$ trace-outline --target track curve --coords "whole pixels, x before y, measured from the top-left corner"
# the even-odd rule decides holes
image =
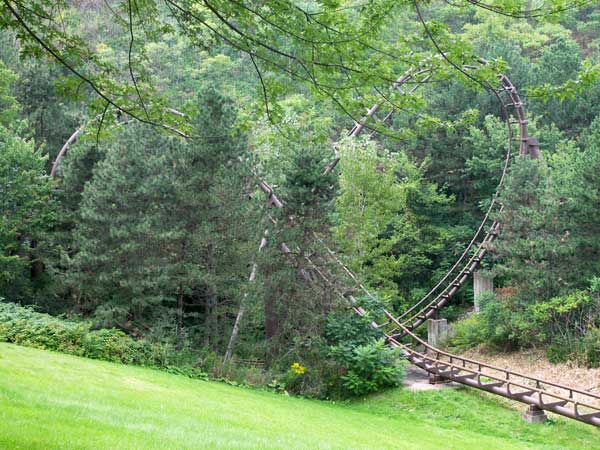
[[[498,204],[497,199],[505,178],[511,157],[514,138],[512,126],[517,124],[519,131],[518,139],[520,156],[539,157],[537,139],[529,137],[524,106],[516,88],[506,75],[499,75],[500,89],[494,92],[501,102],[508,135],[505,162],[495,195],[477,231],[457,261],[432,289],[411,308],[398,317],[384,309],[386,320],[380,324],[372,322],[372,326],[382,332],[389,346],[400,348],[405,358],[413,364],[436,376],[511,399],[582,422],[600,427],[600,395],[552,382],[449,353],[432,346],[418,337],[413,332],[446,305],[477,269],[500,231],[501,224],[490,217],[497,207],[500,212],[504,206]],[[367,129],[368,120],[376,120],[376,114],[382,110],[383,102],[369,108],[365,117],[350,130],[349,136],[357,137]],[[372,296],[352,273],[330,249],[326,248],[329,254],[367,295]],[[340,294],[351,301],[353,310],[361,317],[369,314],[356,301],[352,295]],[[403,85],[412,78],[413,74],[405,74],[394,83],[393,88],[401,90]],[[418,351],[400,340],[408,337],[415,345],[423,347],[425,351]],[[325,172],[332,171],[339,160],[338,156],[327,167]],[[428,74],[432,69],[419,69],[413,76]],[[380,122],[386,123],[394,112],[393,107]]]

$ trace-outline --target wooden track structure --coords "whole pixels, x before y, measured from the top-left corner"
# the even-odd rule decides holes
[[[501,224],[491,218],[494,212],[503,210],[497,199],[512,157],[515,138],[513,130],[514,125],[518,126],[518,147],[520,156],[535,158],[539,156],[538,140],[529,136],[524,106],[516,88],[507,76],[499,74],[499,88],[493,91],[499,100],[507,129],[506,157],[496,192],[475,234],[456,262],[431,290],[412,307],[399,316],[383,309],[385,317],[381,323],[371,322],[371,326],[380,330],[388,345],[399,349],[405,359],[434,376],[494,394],[585,423],[600,427],[600,395],[545,380],[446,352],[432,346],[414,334],[415,330],[437,314],[467,282],[480,265],[500,231]],[[323,242],[329,257],[341,266],[354,287],[340,291],[309,256],[304,255],[304,259],[338,295],[349,301],[354,312],[365,317],[368,313],[356,300],[357,291],[372,297],[358,279]],[[356,122],[347,135],[354,138],[369,129],[372,136],[377,132],[376,126],[369,126],[370,122],[384,126],[394,114],[395,107],[384,101],[371,106],[360,122]],[[391,87],[403,94],[405,85],[410,81],[416,85],[408,92],[412,93],[432,76],[435,67],[425,67],[402,75]],[[271,186],[260,179],[259,186],[267,195],[269,204],[283,209],[284,204],[276,195]],[[325,169],[325,173],[332,171],[340,160],[338,155]],[[289,253],[288,245],[282,244],[283,253]],[[479,60],[478,64],[486,64],[486,60]],[[390,110],[384,112],[386,105]],[[377,118],[383,112],[383,118]]]

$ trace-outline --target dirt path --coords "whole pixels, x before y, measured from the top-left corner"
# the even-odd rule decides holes
[[[406,364],[406,374],[403,382],[404,388],[415,391],[434,390],[453,388],[459,387],[460,385],[456,383],[444,383],[430,384],[429,381],[428,373],[424,370],[411,364]]]

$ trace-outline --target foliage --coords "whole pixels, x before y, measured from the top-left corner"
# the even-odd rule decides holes
[[[0,163],[0,291],[4,295],[10,295],[16,299],[27,299],[33,297],[35,285],[40,279],[32,279],[30,270],[39,262],[40,248],[37,244],[37,240],[50,229],[55,218],[55,204],[51,196],[52,183],[44,171],[45,159],[35,147],[32,140],[22,137],[25,123],[17,123],[17,129],[10,129],[0,124],[0,145],[2,152]]]
[[[533,305],[531,309],[536,331],[540,329],[539,341],[550,342],[548,353],[550,360],[555,362],[571,360],[588,367],[600,367],[600,292],[576,291],[567,295],[551,299],[546,302]]]
[[[453,230],[443,223],[451,198],[441,193],[436,185],[425,180],[424,174],[426,163],[417,166],[404,152],[392,153],[379,149],[375,141],[346,139],[339,144],[340,162],[340,188],[336,201],[334,235],[344,253],[353,257],[349,261],[349,266],[367,279],[370,285],[383,295],[391,298],[395,304],[407,307],[426,287],[431,280],[431,272],[444,262],[446,245],[452,240]]]
[[[377,391],[386,388],[398,386],[401,382],[403,371],[402,367],[397,364],[397,352],[386,346],[384,341],[380,340],[375,343],[360,346],[354,349],[352,356],[346,363],[348,370],[347,374],[342,377],[344,388],[349,392],[355,395],[363,395]],[[332,349],[332,354],[336,354],[335,350]]]
[[[472,314],[456,323],[453,327],[453,335],[449,340],[448,345],[456,350],[461,351],[483,344],[498,350],[512,350],[521,345],[528,345],[524,332],[533,329],[522,314],[516,314],[510,307],[508,303],[495,297],[494,293],[485,293],[480,298],[480,312]]]
[[[81,96],[81,89],[95,96],[94,107],[100,113],[105,106],[115,107],[142,121],[168,126],[179,125],[175,117],[164,114],[165,99],[157,87],[150,44],[158,45],[174,34],[183,35],[197,50],[204,51],[224,46],[245,56],[246,63],[255,69],[268,113],[277,114],[277,101],[270,106],[269,99],[282,94],[288,80],[301,80],[318,94],[333,100],[355,114],[375,99],[371,87],[385,88],[403,65],[419,67],[423,60],[437,51],[433,45],[424,45],[418,33],[427,25],[427,34],[447,49],[447,57],[457,61],[476,60],[472,45],[440,20],[422,18],[422,26],[409,25],[410,35],[406,37],[396,31],[398,9],[405,12],[416,5],[388,0],[367,3],[359,8],[340,7],[337,1],[311,4],[280,2],[262,5],[251,5],[226,1],[202,2],[193,0],[182,3],[168,2],[163,8],[155,1],[142,1],[135,7],[127,1],[93,5],[90,9],[96,13],[94,26],[82,30],[72,4],[65,0],[36,0],[24,7],[20,4],[6,3],[1,11],[0,26],[16,34],[21,41],[21,54],[38,58],[49,55],[69,69],[72,75],[65,87]],[[495,6],[501,11],[515,12],[528,9],[526,1],[518,0]],[[547,12],[559,8],[566,0],[556,0],[540,9]],[[483,69],[477,75],[485,81],[493,80],[493,72]],[[411,103],[398,93],[390,93],[395,104]],[[69,26],[61,26],[50,18],[60,16]],[[117,49],[107,45],[105,40],[115,41]],[[100,34],[103,25],[109,31]]]
[[[507,130],[495,93],[498,72],[509,76],[525,101],[529,134],[539,139],[543,157],[538,163],[514,157],[500,198],[502,235],[489,246],[484,265],[513,296],[486,300],[483,311],[458,324],[458,347],[481,343],[501,349],[546,344],[553,359],[571,358],[588,365],[596,364],[597,333],[588,280],[600,272],[600,196],[596,177],[600,169],[600,107],[598,5],[571,4],[571,0],[468,2],[464,4],[379,0],[358,5],[347,2],[129,1],[6,0],[0,14],[0,295],[54,314],[71,314],[168,347],[169,366],[176,372],[193,360],[205,371],[230,383],[274,386],[289,393],[322,398],[348,394],[345,382],[355,391],[373,390],[393,379],[394,359],[377,346],[377,335],[361,323],[326,320],[340,315],[360,283],[376,294],[373,302],[362,303],[370,320],[381,320],[381,306],[399,314],[428,292],[464,250],[494,194],[503,169]],[[450,318],[460,317],[471,304],[472,289],[466,287],[441,314]],[[372,118],[364,122],[363,139],[344,138],[345,128],[360,121],[365,109],[384,101]],[[68,148],[52,182],[45,174],[68,137],[82,126],[82,131]],[[233,361],[220,361],[235,322],[237,337]],[[393,83],[404,73],[423,69],[398,90]],[[113,337],[112,331],[93,344],[99,353]],[[336,257],[357,274],[356,280],[339,265]],[[262,363],[246,367],[235,357]],[[585,312],[586,332],[576,316]],[[284,207],[275,207],[269,188]],[[263,235],[267,245],[256,251]],[[331,345],[340,353],[333,359]]]
[[[49,315],[36,312],[32,309],[12,303],[0,302],[0,341],[12,343],[47,350],[51,350],[96,359],[127,364],[161,367],[168,365],[168,358],[166,354],[166,349],[143,340],[137,340],[128,336],[120,330],[112,329],[91,330],[92,322],[80,322],[63,320]]]
[[[503,223],[502,238],[498,244],[498,251],[502,264],[497,270],[512,280],[513,285],[518,286],[522,299],[548,298],[559,294],[568,281],[576,281],[580,274],[573,273],[573,241],[565,238],[569,234],[566,222],[557,220],[561,207],[559,198],[553,194],[549,180],[549,169],[542,160],[531,160],[527,158],[518,158],[513,165],[500,199],[503,204],[510,205],[499,214],[499,220]]]
[[[81,196],[80,216],[74,234],[77,252],[72,261],[73,272],[68,275],[85,300],[98,323],[131,331],[146,322],[156,323],[159,317],[171,319],[156,333],[168,339],[183,340],[183,321],[187,321],[192,334],[199,321],[197,312],[203,307],[203,318],[209,326],[216,325],[212,319],[222,302],[238,299],[241,281],[246,277],[246,242],[255,238],[255,231],[249,226],[254,219],[250,203],[244,201],[243,192],[247,170],[243,160],[239,159],[244,139],[235,129],[236,111],[230,99],[208,85],[200,90],[198,97],[199,110],[196,120],[197,139],[189,143],[139,124],[128,124],[102,152],[104,156],[94,167],[91,180],[86,184]],[[207,344],[219,334],[213,327],[204,329],[203,336]],[[188,303],[192,314],[184,316],[184,303]],[[237,241],[237,248],[228,244]],[[178,318],[173,317],[177,307]]]
[[[73,275],[77,286],[84,288],[100,323],[106,326],[113,326],[120,323],[122,328],[128,328],[125,324],[131,313],[134,320],[140,320],[146,308],[158,308],[164,299],[166,290],[174,294],[176,290],[168,276],[168,264],[174,261],[167,259],[163,249],[172,252],[176,244],[173,233],[168,227],[172,213],[167,202],[175,195],[173,189],[173,172],[167,168],[173,163],[168,156],[176,154],[179,145],[176,141],[135,124],[127,127],[120,141],[107,150],[105,158],[96,165],[93,179],[86,184],[81,205],[81,218],[74,235],[78,250],[73,262]],[[145,135],[148,147],[139,145],[141,135]],[[142,210],[150,214],[141,215]],[[110,303],[103,299],[113,299]],[[115,278],[121,282],[114,283]]]
[[[326,389],[325,380],[328,371],[326,358],[322,351],[325,317],[333,309],[337,309],[338,298],[320,274],[317,266],[323,264],[322,250],[315,235],[328,235],[330,203],[333,195],[334,174],[323,175],[324,168],[331,159],[331,118],[327,116],[327,104],[321,109],[312,97],[291,96],[279,105],[283,120],[282,126],[261,120],[253,130],[250,143],[259,176],[275,188],[275,194],[285,204],[283,208],[272,207],[266,214],[269,221],[268,245],[257,257],[258,277],[262,284],[254,300],[259,302],[252,321],[261,332],[259,339],[266,339],[266,358],[276,360],[280,371],[287,373],[291,364],[298,362],[310,369],[299,380],[301,389],[318,397],[324,397]],[[285,244],[290,252],[282,253]]]
[[[11,125],[18,119],[19,105],[16,99],[12,94],[12,88],[11,84],[17,79],[17,75],[7,67],[4,62],[0,59],[0,125],[7,127]]]
[[[600,367],[599,331],[600,325],[600,297],[597,290],[575,291],[569,294],[543,301],[526,304],[519,300],[519,296],[499,299],[491,295],[482,298],[481,313],[472,315],[456,324],[455,334],[448,344],[452,347],[462,350],[482,344],[501,350],[530,347],[539,345],[546,346],[549,359],[555,363],[570,360],[587,367]]]
[[[386,346],[384,340],[377,337],[378,333],[371,327],[369,319],[353,314],[349,316],[330,316],[327,323],[326,334],[329,344],[329,353],[344,369],[345,373],[338,380],[332,380],[333,384],[340,383],[345,395],[364,395],[384,389],[400,385],[404,374],[404,368],[398,359],[399,355],[397,350]]]
[[[32,130],[32,135],[37,145],[44,146],[44,152],[48,155],[47,168],[52,164],[61,148],[70,136],[79,126],[78,122],[74,116],[78,108],[72,103],[68,102],[56,86],[65,75],[65,69],[54,64],[49,64],[39,61],[21,61],[14,90],[22,109],[22,114],[29,124]]]

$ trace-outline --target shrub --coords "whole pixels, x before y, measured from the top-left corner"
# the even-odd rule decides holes
[[[572,361],[581,366],[590,367],[600,367],[600,329],[596,327],[590,327],[582,337],[577,337],[573,335],[555,337],[547,348],[546,353],[549,361],[556,363],[561,362]]]
[[[400,385],[404,375],[404,368],[398,357],[398,350],[386,346],[384,340],[380,338],[380,334],[370,326],[370,318],[353,314],[349,316],[330,316],[326,328],[326,335],[330,345],[328,350],[331,357],[344,369],[341,374],[334,369],[330,373],[336,376],[329,381],[332,393],[345,396],[350,395],[363,395],[383,389]]]
[[[377,391],[385,388],[398,386],[402,381],[404,374],[404,368],[398,358],[397,350],[386,346],[383,339],[363,345],[359,346],[353,349],[350,359],[346,361],[348,371],[346,375],[342,376],[343,384],[344,388],[350,393],[354,395],[362,395]]]
[[[578,353],[582,356],[582,363],[589,367],[600,367],[600,328],[596,327],[591,327],[588,331],[581,342],[581,345]]]
[[[518,346],[526,322],[522,321],[508,303],[499,299],[491,292],[485,292],[480,299],[480,313],[472,314],[460,321],[453,326],[454,331],[453,336],[448,342],[448,346],[461,351],[484,344],[496,349],[508,350]]]
[[[143,340],[137,340],[116,329],[109,329],[91,330],[91,322],[66,320],[37,312],[28,307],[23,307],[13,303],[6,303],[0,302],[0,341],[47,350],[51,350],[79,356],[119,363],[154,367],[196,378],[206,377],[201,370],[183,365],[177,368],[172,365],[167,357],[167,349],[162,346]]]
[[[537,345],[545,346],[548,359],[552,362],[563,362],[569,360],[588,367],[600,367],[600,288],[600,283],[593,279],[590,291],[577,291],[541,302],[531,303],[517,295],[501,300],[490,294],[482,299],[481,311],[455,324],[455,336],[449,341],[449,345],[461,351],[482,344],[501,350],[506,350]]]
[[[545,302],[531,305],[532,316],[536,327],[539,331],[538,340],[550,344],[547,350],[547,357],[554,362],[560,362],[569,360],[588,367],[596,367],[600,365],[600,303],[599,294],[592,285],[592,291],[575,291],[567,295],[553,298]]]
[[[485,324],[481,315],[477,314],[472,314],[467,317],[457,322],[453,326],[453,336],[448,340],[447,345],[459,352],[461,352],[477,346],[486,342],[487,337],[485,331]]]

